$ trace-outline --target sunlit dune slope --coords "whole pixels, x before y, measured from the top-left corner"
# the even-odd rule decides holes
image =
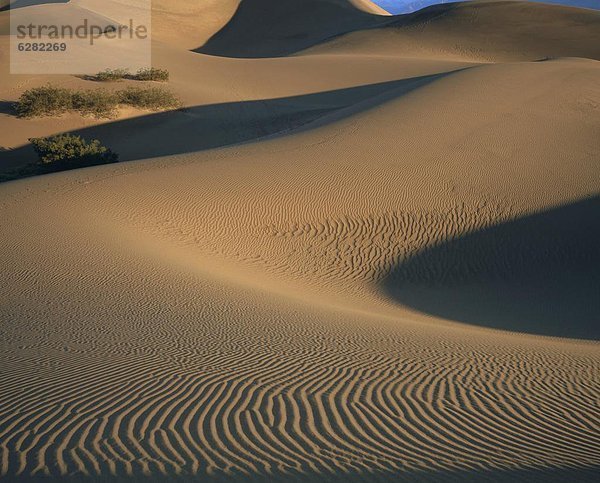
[[[211,36],[222,28],[232,17],[240,4],[240,0],[205,0],[201,1],[193,0],[152,0],[152,16],[153,22],[152,27],[154,39],[187,49],[192,49],[206,42]]]
[[[395,17],[381,28],[349,33],[313,50],[314,52],[365,53],[384,55],[445,58],[490,62],[541,60],[545,58],[566,56],[583,57],[600,60],[600,11],[521,1],[476,1],[436,5],[412,14]]]
[[[579,481],[594,481],[594,467],[600,463],[596,410],[598,343],[535,337],[481,328],[471,319],[449,321],[439,308],[389,292],[387,276],[425,251],[504,224],[528,224],[527,216],[561,207],[597,219],[597,208],[577,210],[577,203],[598,193],[596,117],[598,64],[587,59],[538,63],[483,66],[440,77],[409,92],[387,93],[386,101],[338,112],[293,134],[258,143],[59,174],[5,184],[0,196],[4,274],[2,292],[3,368],[0,430],[2,475],[89,473],[93,475],[201,475],[205,479],[331,481],[340,478],[364,482],[374,473],[383,481],[535,481],[542,476],[552,482],[573,474]],[[562,290],[571,290],[581,264],[567,260],[543,268],[569,271]],[[580,335],[586,322],[575,310],[563,323],[567,337]],[[573,242],[593,258],[599,244]],[[517,272],[520,260],[500,250]],[[536,244],[535,222],[526,246]],[[508,319],[502,328],[514,329],[518,319]],[[555,335],[538,325],[536,334]],[[507,236],[519,236],[520,230],[508,229]],[[412,267],[432,267],[417,260]],[[504,260],[488,258],[493,267]],[[523,277],[523,291],[532,288]]]
[[[349,91],[344,95],[357,98],[355,104],[341,105],[301,128],[299,132],[259,143],[186,155],[199,163],[171,170],[179,189],[154,186],[124,203],[129,217],[141,210],[135,218],[154,232],[152,207],[166,204],[174,191],[182,195],[209,176],[209,160],[216,177],[202,191],[203,201],[181,219],[189,221],[176,229],[187,235],[180,242],[194,246],[194,239],[235,264],[234,269],[257,268],[262,275],[316,285],[321,294],[327,285],[334,291],[365,290],[365,283],[378,282],[398,261],[446,239],[593,195],[598,187],[596,153],[598,149],[596,107],[600,66],[592,60],[564,60],[539,63],[482,66],[426,79],[411,88],[401,83],[368,93],[361,104],[359,92]],[[176,123],[161,140],[159,128],[149,122],[134,137],[164,154],[183,154],[186,125]],[[343,91],[324,94],[322,102],[344,101]],[[391,228],[405,218],[420,228]],[[217,229],[222,220],[231,220],[232,225]],[[161,191],[168,197],[152,201]],[[307,243],[319,256],[303,248]],[[226,193],[235,193],[222,205]],[[279,108],[285,113],[285,101],[280,101]],[[156,180],[166,186],[165,175]],[[494,103],[486,102],[492,95],[497,96]]]

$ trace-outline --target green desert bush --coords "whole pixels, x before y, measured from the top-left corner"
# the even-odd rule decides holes
[[[119,103],[122,104],[144,109],[157,110],[179,107],[180,101],[170,91],[157,87],[147,88],[129,87],[118,92]]]
[[[178,107],[181,103],[170,91],[157,87],[146,88],[136,87],[131,87],[118,91],[113,91],[98,89],[77,91],[49,86],[27,90],[22,94],[15,106],[18,117],[30,118],[44,116],[59,115],[72,110],[86,116],[93,116],[97,118],[111,118],[116,116],[118,105],[126,105],[143,109],[158,110]]]
[[[38,156],[38,165],[43,167],[58,168],[71,168],[118,162],[118,155],[106,147],[101,145],[98,140],[93,140],[88,142],[79,136],[67,134],[63,134],[55,136],[43,138],[33,138],[29,140]]]
[[[98,73],[94,76],[85,77],[88,79],[103,82],[113,82],[128,79],[142,81],[152,81],[165,82],[169,80],[169,73],[167,70],[152,67],[148,68],[143,68],[138,70],[136,74],[131,75],[127,69],[107,69]]]
[[[18,116],[26,118],[57,115],[72,109],[72,94],[70,90],[64,88],[54,87],[50,85],[33,88],[26,91],[21,95],[15,107]]]
[[[29,140],[38,155],[38,161],[15,168],[0,172],[0,183],[47,173],[103,164],[118,162],[118,155],[100,144],[99,140],[86,141],[79,136],[66,134],[43,138],[33,138]]]
[[[102,82],[112,82],[121,80],[129,77],[130,75],[128,69],[107,69],[100,72],[93,77],[93,81],[94,80]]]
[[[169,80],[169,73],[167,70],[155,68],[152,67],[138,70],[134,77],[136,80],[143,81],[154,81],[165,82]]]

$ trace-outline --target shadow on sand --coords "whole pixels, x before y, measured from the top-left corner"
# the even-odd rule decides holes
[[[250,141],[276,134],[286,133],[332,114],[347,115],[371,108],[392,98],[398,97],[448,74],[438,74],[290,97],[199,106],[172,111],[151,114],[107,123],[70,132],[88,140],[97,139],[118,154],[120,161],[128,161],[195,152]],[[23,146],[0,153],[0,166],[13,168],[26,165],[36,160],[32,145],[28,144]]]
[[[543,335],[596,340],[600,339],[600,195],[588,199],[474,232],[424,250],[395,268],[385,282],[385,289],[400,303],[430,314],[457,321],[494,328]]]
[[[370,14],[352,6],[350,2],[311,0],[279,0],[275,3],[271,0],[242,0],[233,16],[225,26],[217,32],[203,45],[194,51],[210,55],[243,58],[259,58],[283,56],[303,50],[336,36],[353,31],[383,25],[390,22],[391,17]]]
[[[15,111],[14,110],[14,102],[2,100],[0,100],[0,114],[13,115],[14,115]]]
[[[204,44],[193,51],[209,55],[238,58],[257,58],[278,57],[293,54],[351,32],[387,27],[397,28],[425,24],[456,9],[456,3],[446,3],[430,6],[412,13],[386,16],[369,13],[352,6],[350,2],[310,0],[280,0],[276,2],[269,0],[242,0],[230,21]]]

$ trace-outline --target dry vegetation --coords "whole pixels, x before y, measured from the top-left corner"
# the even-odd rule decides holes
[[[57,116],[67,112],[77,112],[84,116],[92,116],[98,118],[111,118],[116,116],[118,107],[122,105],[157,111],[176,108],[180,106],[180,102],[171,91],[158,87],[138,87],[130,86],[124,89],[115,91],[102,89],[74,90],[49,85],[28,89],[20,97],[15,106],[15,110],[18,116],[24,118],[31,118],[49,116]]]
[[[118,162],[119,158],[112,150],[102,145],[98,139],[87,141],[80,136],[69,134],[61,134],[55,136],[39,138],[33,138],[29,140],[38,157],[37,161],[29,163],[23,166],[0,174],[0,182],[9,181],[36,175],[85,167]]]
[[[167,82],[170,76],[168,70],[151,67],[149,68],[143,68],[138,70],[135,74],[131,74],[128,69],[107,69],[98,73],[94,76],[88,77],[88,79],[103,82],[112,82],[124,80],[150,81],[161,82]]]
[[[39,159],[38,163],[44,165],[59,165],[68,167],[75,166],[77,167],[101,164],[113,163],[118,161],[118,155],[114,153],[106,147],[101,145],[99,140],[86,141],[78,135],[64,134],[46,138],[32,138],[30,140]]]

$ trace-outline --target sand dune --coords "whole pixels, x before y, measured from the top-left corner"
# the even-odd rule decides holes
[[[370,0],[349,0],[354,6],[366,12],[367,12],[379,15],[390,15],[390,13],[380,6]]]
[[[451,237],[443,243],[431,246],[416,255],[401,262],[390,274],[386,282],[390,293],[406,304],[446,318],[518,331],[595,340],[600,339],[600,328],[597,323],[600,306],[597,293],[600,281],[596,267],[600,266],[600,226],[598,217],[600,197],[596,196],[567,206],[563,206],[506,223],[502,223],[458,237]]]
[[[200,2],[193,0],[177,0],[176,2],[164,0],[154,0],[152,4],[153,14],[153,35],[155,39],[189,49],[193,49],[204,44],[230,21],[240,6],[241,0],[204,0]],[[350,4],[363,11],[379,15],[388,15],[387,12],[368,0],[339,0],[330,3],[342,4],[342,10],[351,11]],[[262,3],[272,8],[274,6],[285,14],[290,5],[295,3],[303,8],[312,6],[302,2],[287,1],[283,2]],[[260,8],[260,2],[244,0],[252,9]],[[332,28],[322,21],[321,28]],[[313,20],[319,16],[312,12],[310,16]],[[264,26],[264,19],[259,22],[267,29],[273,26]],[[259,29],[255,25],[256,30],[253,35],[259,35]]]
[[[429,7],[415,13],[396,17],[369,15],[351,8],[345,0],[333,2],[313,0],[310,6],[296,0],[279,1],[275,6],[267,0],[245,0],[227,25],[196,51],[213,55],[240,57],[262,57],[294,53],[315,46],[313,52],[358,53],[385,55],[426,57],[448,57],[480,61],[540,60],[549,57],[577,56],[600,59],[600,11],[516,1],[480,1],[445,4]],[[323,41],[330,41],[324,46],[319,46]],[[314,11],[319,21],[313,19]]]
[[[153,38],[188,49],[192,49],[206,42],[209,38],[223,27],[232,17],[240,4],[240,0],[204,0],[200,2],[193,0],[153,0],[152,4],[153,20],[152,28],[153,32]]]
[[[165,113],[127,112],[117,124],[76,115],[63,116],[59,119],[43,118],[25,121],[11,114],[9,103],[5,104],[4,117],[0,109],[0,119],[5,131],[0,145],[12,149],[0,153],[0,166],[17,166],[31,159],[33,151],[27,141],[28,137],[49,135],[63,131],[71,131],[101,139],[117,149],[124,161],[199,150],[248,140],[287,131],[325,114],[377,96],[393,89],[408,88],[433,76],[470,65],[459,62],[406,61],[392,59],[385,61],[369,57],[344,58],[327,56],[271,59],[261,61],[264,68],[249,70],[250,62],[201,56],[193,53],[174,51],[172,47],[163,45],[154,48],[154,57],[173,74],[170,86],[184,102],[186,110]],[[10,96],[27,86],[44,85],[47,79],[31,77],[27,80],[19,79],[13,86],[5,85]],[[90,88],[90,82],[64,77],[60,84],[74,88]],[[128,142],[140,136],[145,140],[138,143]],[[123,88],[122,82],[108,88]],[[312,75],[318,69],[324,77]],[[204,80],[198,89],[198,76]]]
[[[342,10],[350,17],[376,22],[395,22],[391,27],[353,33],[308,51],[318,55],[263,60],[258,68],[248,61],[217,59],[184,51],[200,44],[218,31],[234,14],[239,2],[190,2],[181,0],[170,5],[154,2],[153,26],[156,39],[153,50],[154,64],[173,72],[173,86],[186,107],[194,108],[216,104],[294,96],[437,73],[466,66],[475,61],[541,59],[547,57],[570,55],[577,57],[600,58],[597,48],[600,43],[597,12],[559,7],[511,2],[471,2],[463,6],[442,6],[438,8],[451,9],[440,16],[435,10],[396,20],[364,13],[342,0],[326,8],[327,12]],[[27,121],[27,130],[23,130],[21,121],[10,116],[10,105],[24,89],[52,82],[75,88],[91,88],[90,83],[66,76],[8,76],[8,58],[0,71],[0,120],[4,135],[0,141],[0,147],[14,149],[27,144],[28,137],[87,128],[106,121],[67,115],[60,119]],[[241,44],[246,48],[264,44],[256,39],[236,42],[246,34],[237,31],[233,22],[215,35],[215,39],[231,37],[233,46]],[[333,35],[330,26],[333,22],[318,24],[307,20],[313,33],[306,38],[307,46]],[[256,4],[249,2],[249,19],[242,17],[237,21],[248,35],[261,35],[260,23],[252,21]],[[22,153],[0,152],[0,166],[17,166]],[[138,159],[149,155],[143,144],[126,148],[138,152],[126,155],[126,159]],[[252,128],[248,137],[275,132],[279,129],[264,130]],[[0,35],[0,54],[8,48],[8,38]],[[495,18],[502,18],[508,26],[504,34]],[[144,113],[123,111],[121,118],[138,116]],[[278,38],[277,45],[288,49],[286,39]],[[0,27],[8,19],[7,12],[0,14]],[[301,29],[304,17],[296,16]],[[282,24],[282,31],[295,28]],[[493,15],[485,13],[487,8],[495,10]],[[188,118],[183,115],[179,121],[185,123]],[[247,29],[246,20],[254,27]],[[493,41],[485,37],[494,34]]]
[[[491,0],[444,4],[426,8],[413,14],[391,18],[382,28],[360,32],[354,32],[333,40],[324,46],[315,47],[315,52],[350,52],[354,54],[367,52],[385,55],[445,58],[490,62],[527,61],[556,57],[584,57],[600,60],[600,11],[580,9],[556,5],[548,5],[523,1],[499,1]]]
[[[207,54],[236,57],[270,57],[287,54],[307,48],[337,35],[360,29],[381,25],[392,17],[382,15],[374,15],[375,8],[365,9],[371,2],[352,2],[348,0],[283,0],[276,2],[265,0],[242,0],[235,14],[226,26],[213,36],[196,51]]]
[[[171,87],[184,99],[186,109],[82,127],[77,119],[23,121],[4,114],[2,141],[51,129],[51,122],[110,144],[128,162],[0,183],[0,348],[0,477],[7,480],[144,481],[404,481],[408,482],[595,481],[600,463],[598,304],[599,227],[600,63],[588,57],[596,46],[583,43],[572,57],[536,62],[476,62],[440,49],[435,56],[380,55],[392,44],[361,48],[356,32],[316,51],[286,58],[232,59],[186,51],[181,38],[167,36],[155,45],[156,59],[172,73]],[[188,10],[204,8],[183,0],[165,15],[164,26]],[[41,80],[22,76],[3,89],[12,94]],[[29,156],[26,145],[0,156],[18,163]],[[333,8],[365,15],[345,2],[332,2]],[[59,77],[63,85],[79,85],[83,80]],[[224,4],[219,20],[228,16],[233,3]],[[521,41],[527,56],[538,51]],[[478,15],[470,28],[480,29]]]

